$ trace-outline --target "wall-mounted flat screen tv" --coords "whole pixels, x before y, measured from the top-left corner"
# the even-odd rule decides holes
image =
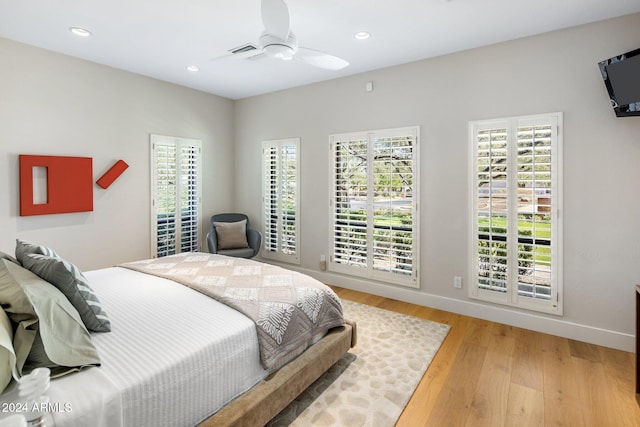
[[[605,84],[609,94],[611,104],[617,117],[636,116],[640,116],[640,49],[637,49],[599,62],[599,67]]]

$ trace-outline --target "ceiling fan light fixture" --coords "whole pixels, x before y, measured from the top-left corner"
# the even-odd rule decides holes
[[[260,38],[260,46],[264,54],[270,57],[280,59],[291,60],[298,50],[297,40],[291,31],[286,41],[272,35],[264,33]]]
[[[287,60],[288,59],[292,59],[295,53],[295,51],[289,46],[281,44],[271,44],[263,47],[263,52],[268,56],[274,58],[283,59]]]

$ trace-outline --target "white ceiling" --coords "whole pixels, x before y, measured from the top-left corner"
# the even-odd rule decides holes
[[[640,11],[640,0],[308,0],[288,0],[292,28],[301,46],[323,51],[347,60],[351,65],[337,72],[315,68],[301,61],[283,61],[264,57],[258,60],[240,59],[214,59],[228,54],[229,50],[250,42],[256,44],[262,30],[259,0],[0,0],[0,36],[17,41],[230,98],[237,99],[395,65]],[[71,26],[83,27],[93,32],[90,38],[79,38],[68,31]],[[363,41],[353,38],[357,31],[369,31],[372,37]],[[201,71],[194,73],[186,70],[187,65],[197,65]]]

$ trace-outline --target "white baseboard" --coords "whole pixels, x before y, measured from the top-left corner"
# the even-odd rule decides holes
[[[566,321],[555,317],[547,317],[533,313],[519,311],[508,308],[480,302],[460,300],[431,294],[410,289],[406,289],[353,277],[333,273],[310,270],[288,264],[279,264],[283,267],[309,275],[324,283],[401,301],[420,305],[468,316],[571,339],[629,352],[635,352],[635,335],[608,330]],[[278,264],[267,259],[262,261]]]

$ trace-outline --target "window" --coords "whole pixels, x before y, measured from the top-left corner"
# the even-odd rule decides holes
[[[292,263],[299,263],[298,250],[299,234],[298,230],[299,202],[298,192],[299,178],[298,164],[299,160],[299,138],[263,142],[263,201],[264,257]]]
[[[479,299],[556,314],[562,314],[561,293],[562,238],[561,221],[562,185],[561,172],[562,113],[557,113],[490,121],[470,122],[470,135],[473,156],[471,240],[472,280],[469,295]]]
[[[199,229],[201,206],[201,141],[189,139],[156,135],[151,135],[152,226],[152,256],[157,257],[199,250]]]
[[[418,189],[419,178],[418,173],[418,127],[333,135],[330,137],[332,181],[331,194],[331,249],[329,268],[334,271],[417,288],[418,284]]]

